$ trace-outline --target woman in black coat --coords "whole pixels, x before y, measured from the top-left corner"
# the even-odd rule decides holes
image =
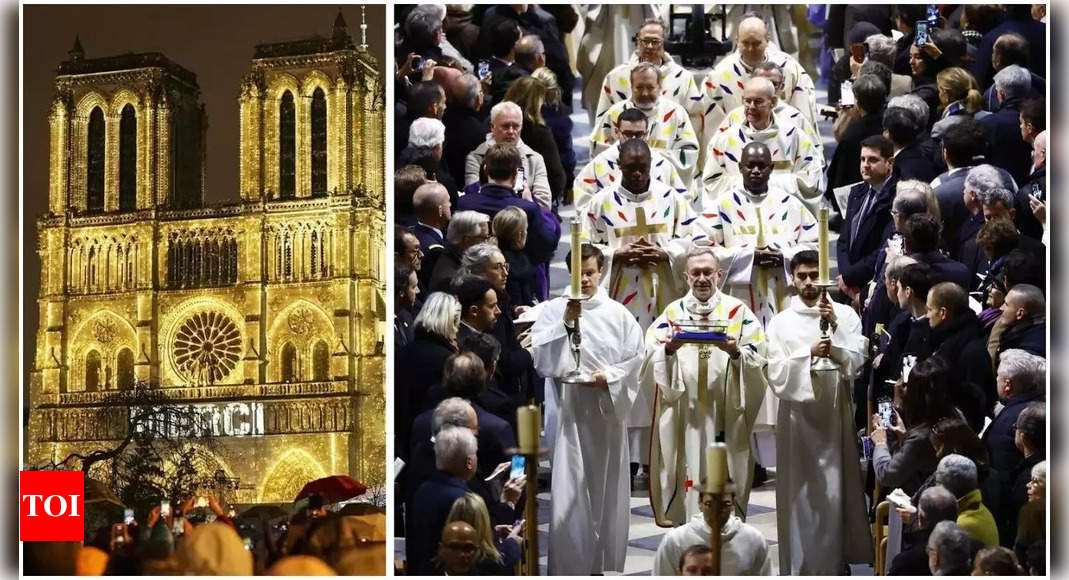
[[[395,421],[394,425],[395,449],[397,456],[407,459],[411,426],[429,387],[440,383],[445,361],[457,351],[456,337],[460,319],[460,303],[453,295],[442,292],[434,292],[426,298],[420,311],[414,322],[413,340],[397,353],[395,359],[394,404]]]

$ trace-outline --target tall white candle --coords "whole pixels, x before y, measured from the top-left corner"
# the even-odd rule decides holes
[[[571,221],[571,297],[579,297],[581,294],[581,267],[582,263],[581,252],[580,229],[580,220],[577,212]]]
[[[820,207],[818,213],[818,233],[819,241],[818,272],[821,283],[829,283],[829,235],[828,231],[829,211],[827,207]]]
[[[709,493],[723,493],[726,487],[727,475],[727,446],[723,443],[712,443],[708,448],[706,452],[706,480],[705,491]]]
[[[538,407],[534,405],[528,405],[517,408],[517,420],[518,444],[522,453],[535,453],[538,451],[540,442],[540,428],[541,422],[540,411]]]

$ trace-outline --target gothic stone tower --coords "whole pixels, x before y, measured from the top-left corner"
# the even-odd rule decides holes
[[[305,481],[330,474],[348,473],[372,485],[385,484],[385,425],[383,339],[385,332],[383,84],[367,45],[354,45],[339,14],[332,36],[256,46],[251,68],[240,85],[241,143],[240,190],[231,204],[203,207],[206,117],[194,74],[156,53],[87,59],[78,44],[58,70],[51,120],[49,212],[38,219],[38,251],[42,261],[39,328],[32,375],[28,463],[35,465],[76,452],[105,447],[123,435],[103,404],[111,390],[128,388],[136,378],[159,386],[176,405],[192,405],[213,417],[221,445],[208,467],[240,479],[238,503],[291,501]]]

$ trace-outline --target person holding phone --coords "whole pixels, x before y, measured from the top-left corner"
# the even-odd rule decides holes
[[[879,413],[873,415],[871,436],[874,446],[872,463],[874,474],[884,488],[900,488],[911,497],[935,471],[937,463],[935,450],[930,440],[931,428],[942,420],[961,416],[949,397],[952,391],[950,370],[943,358],[933,357],[916,363],[907,380],[898,386],[900,407],[892,410],[892,425],[885,427]]]

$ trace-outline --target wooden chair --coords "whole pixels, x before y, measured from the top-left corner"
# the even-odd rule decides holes
[[[873,536],[875,557],[874,560],[874,575],[880,576],[884,574],[886,566],[887,526],[884,522],[887,518],[889,514],[890,505],[889,501],[885,500],[877,505],[873,527]]]

